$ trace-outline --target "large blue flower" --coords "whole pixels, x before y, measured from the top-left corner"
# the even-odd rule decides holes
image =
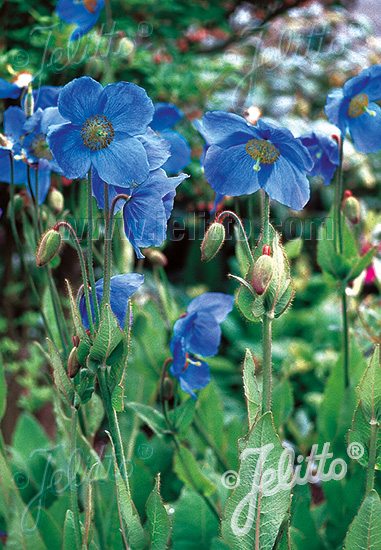
[[[89,77],[81,77],[72,81],[63,88],[59,95],[58,108],[61,116],[71,122],[50,128],[47,139],[50,148],[67,178],[83,178],[93,165],[100,177],[109,184],[127,187],[142,183],[148,177],[149,167],[146,150],[137,136],[145,133],[152,118],[154,109],[151,101],[144,90],[135,84],[124,82],[107,85],[104,89],[101,84]]]
[[[305,173],[313,168],[313,162],[308,152],[299,139],[295,138],[290,131],[259,119],[256,126],[249,124],[243,117],[222,111],[207,112],[202,120],[204,128],[212,143],[206,153],[204,166],[206,178],[211,186],[217,193],[235,196],[251,194],[262,188],[273,199],[295,210],[301,210],[309,198],[309,183]]]
[[[10,98],[11,99],[15,99],[19,97],[27,88],[29,84],[33,79],[33,75],[28,71],[21,71],[15,75],[11,82],[8,82],[7,80],[0,78],[0,99]]]
[[[56,9],[58,16],[67,23],[72,24],[76,24],[77,28],[73,32],[71,36],[72,41],[76,40],[88,32],[96,23],[105,4],[104,0],[60,0]]]
[[[321,175],[324,185],[328,185],[330,183],[336,169],[340,164],[338,143],[333,137],[318,133],[313,132],[306,133],[300,136],[300,139],[303,144],[308,150],[314,163],[313,168],[307,173],[311,176],[316,176]]]
[[[177,320],[174,326],[174,336],[170,343],[170,348],[173,355],[173,362],[170,368],[170,373],[179,380],[182,390],[188,393],[196,400],[196,396],[193,390],[205,387],[210,381],[209,367],[206,362],[199,360],[196,356],[210,357],[217,354],[221,338],[221,330],[220,325],[233,309],[234,297],[221,293],[204,293],[191,301],[187,309],[187,313]]]
[[[379,106],[373,102],[381,99],[381,65],[374,65],[369,68],[365,69],[358,75],[350,79],[344,84],[343,88],[334,90],[328,95],[326,104],[324,110],[327,117],[330,122],[338,127],[344,137],[348,128],[353,140],[355,148],[361,153],[378,152],[381,147],[381,110]]]
[[[136,273],[131,273],[113,276],[110,280],[110,302],[111,309],[123,331],[126,319],[129,297],[144,283],[144,275]],[[83,292],[79,302],[79,309],[82,319],[83,325],[89,330],[89,325],[85,299]],[[103,297],[103,279],[99,279],[95,284],[95,286],[97,301],[100,305]],[[93,320],[94,322],[94,314],[92,300],[90,299]]]
[[[155,106],[155,112],[150,127],[162,137],[169,141],[171,148],[171,156],[163,166],[163,169],[172,174],[177,174],[189,164],[191,159],[191,150],[186,139],[181,135],[172,129],[177,122],[183,118],[182,112],[174,105],[170,103],[157,103]]]

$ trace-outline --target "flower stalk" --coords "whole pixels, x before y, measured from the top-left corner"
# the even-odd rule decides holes
[[[95,282],[95,278],[93,262],[93,219],[92,196],[92,171],[91,167],[88,173],[87,184],[87,215],[88,221],[87,242],[88,264],[88,268],[89,278],[91,289],[95,320],[95,326],[98,327],[99,325],[99,307],[96,295]]]

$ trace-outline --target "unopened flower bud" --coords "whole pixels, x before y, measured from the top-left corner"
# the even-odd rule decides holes
[[[274,274],[274,261],[272,257],[267,252],[267,245],[265,245],[263,253],[257,260],[254,265],[253,270],[251,282],[253,287],[255,291],[258,295],[262,295],[266,292]]]
[[[25,205],[25,199],[23,195],[19,194],[16,194],[14,198],[14,214],[16,218],[18,214],[19,214],[24,207]],[[10,218],[12,214],[11,203],[8,204],[7,213],[7,217]]]
[[[163,381],[162,391],[162,395],[164,400],[169,401],[173,396],[173,384],[171,379],[166,374]]]
[[[68,374],[70,378],[74,378],[78,372],[80,368],[80,366],[77,355],[77,347],[73,347],[71,351],[70,352],[67,362],[67,366]]]
[[[55,214],[59,214],[63,211],[64,205],[64,198],[62,194],[58,189],[54,188],[53,188],[50,193],[48,199],[48,203],[50,207],[51,207]]]
[[[161,267],[165,267],[166,266],[168,262],[167,258],[160,250],[152,249],[144,249],[143,252],[144,256],[154,265]]]
[[[38,267],[42,267],[49,263],[57,254],[59,252],[62,242],[61,236],[59,232],[54,229],[50,229],[43,235],[38,246],[36,254],[36,263]]]
[[[344,216],[353,224],[355,225],[359,223],[361,219],[361,207],[360,203],[357,198],[353,196],[351,192],[348,189],[344,194],[344,199],[342,203],[342,208]]]
[[[225,229],[222,223],[214,222],[209,227],[205,235],[201,245],[201,260],[207,262],[213,259],[219,251],[223,245],[225,240]]]
[[[28,118],[33,115],[34,111],[34,98],[33,94],[32,83],[29,83],[28,88],[28,90],[25,99],[24,108],[27,119]]]

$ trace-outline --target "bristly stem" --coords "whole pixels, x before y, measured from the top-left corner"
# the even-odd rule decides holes
[[[86,264],[82,249],[80,245],[78,237],[73,227],[68,222],[64,221],[60,221],[55,225],[53,229],[57,230],[62,227],[66,228],[68,230],[76,248],[78,255],[80,264],[84,290],[85,300],[86,306],[89,322],[90,331],[92,336],[94,333],[93,318],[91,310],[89,291]]]
[[[33,213],[32,218],[33,216],[34,229],[36,244],[38,245],[39,241],[39,237],[38,216],[39,216],[38,211],[38,196],[36,197],[31,184],[31,169],[29,165],[27,165],[27,181],[28,187],[32,202],[33,208]]]
[[[98,380],[104,405],[109,423],[111,436],[114,444],[117,463],[123,480],[127,483],[128,481],[127,470],[123,446],[116,412],[112,405],[111,398],[107,382],[105,368],[100,368],[98,371]]]
[[[109,303],[110,289],[111,268],[112,260],[112,245],[110,231],[110,217],[108,185],[105,181],[104,183],[104,208],[105,226],[104,249],[103,279],[103,297],[101,309],[102,309],[103,305]]]
[[[254,196],[255,195],[251,194],[248,199],[248,215],[249,219],[250,237],[250,242],[252,250],[255,248],[255,232],[254,227],[255,229],[254,222]]]
[[[99,325],[99,307],[96,294],[95,279],[93,263],[93,219],[92,196],[92,171],[91,167],[88,173],[87,184],[87,216],[88,220],[87,243],[88,266],[88,270],[91,289],[92,298],[94,310],[95,322],[95,326],[98,327]]]
[[[262,401],[262,414],[271,411],[271,396],[272,374],[271,349],[272,343],[272,319],[267,313],[263,317],[263,339],[262,343],[263,355],[263,378]]]
[[[228,210],[221,212],[217,217],[215,221],[221,224],[226,217],[230,217],[234,219],[237,223],[240,230],[247,253],[249,258],[253,261],[252,251],[251,251],[250,247],[244,227],[241,220],[237,214],[231,211]]]
[[[349,340],[348,312],[347,309],[347,300],[345,288],[343,288],[341,296],[342,302],[342,310],[343,332],[343,343],[344,365],[344,376],[345,388],[348,388],[350,383],[349,368],[349,361],[350,359],[349,354],[350,350],[349,345],[350,345]]]
[[[71,506],[74,518],[74,526],[76,549],[80,550],[81,546],[80,518],[78,504],[78,498],[77,481],[76,477],[77,471],[76,467],[77,463],[77,450],[76,446],[77,424],[77,410],[72,406],[71,430],[70,445],[70,462],[69,466],[70,486]]]

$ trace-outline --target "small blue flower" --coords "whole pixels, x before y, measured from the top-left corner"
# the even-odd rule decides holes
[[[73,32],[71,36],[71,41],[74,41],[80,38],[94,27],[105,4],[104,0],[60,0],[56,9],[58,16],[67,23],[72,24],[76,24],[77,28]]]
[[[47,138],[49,147],[64,173],[70,179],[84,177],[93,166],[101,179],[112,185],[127,187],[140,184],[148,178],[149,168],[146,150],[137,136],[145,133],[152,118],[154,109],[151,101],[144,90],[135,84],[124,82],[107,85],[104,89],[101,84],[89,77],[81,77],[72,81],[63,88],[59,95],[58,108],[61,116],[71,122],[50,128]]]
[[[324,185],[329,185],[336,169],[340,164],[338,143],[333,137],[318,133],[313,132],[306,133],[300,136],[300,139],[303,144],[308,150],[314,163],[313,169],[308,172],[308,175],[313,176],[321,175]]]
[[[33,79],[33,75],[28,71],[21,71],[15,75],[11,82],[8,82],[7,80],[0,78],[0,99],[10,98],[11,99],[15,99],[19,97],[27,88],[29,84]]]
[[[251,194],[262,188],[273,199],[295,210],[301,210],[309,199],[310,191],[306,172],[312,169],[313,162],[308,152],[299,139],[294,137],[290,131],[259,119],[256,126],[247,123],[243,117],[222,111],[207,112],[202,120],[203,126],[212,143],[206,152],[204,168],[207,180],[216,193],[234,196]]]
[[[182,112],[174,105],[170,103],[158,103],[154,105],[155,111],[150,127],[162,137],[169,141],[171,148],[171,156],[163,166],[163,169],[172,174],[177,174],[185,168],[190,163],[191,157],[191,151],[187,141],[184,137],[172,129],[177,122],[183,118]]]
[[[187,309],[187,313],[177,320],[174,326],[174,336],[170,343],[170,348],[173,355],[173,362],[170,368],[170,373],[180,381],[181,389],[197,399],[193,390],[204,388],[210,381],[209,367],[206,362],[199,360],[196,356],[210,357],[217,354],[221,338],[221,330],[220,325],[233,309],[234,297],[221,293],[204,293],[191,301]]]
[[[327,117],[330,122],[338,127],[344,137],[348,128],[353,140],[355,148],[361,153],[379,152],[381,145],[381,110],[379,106],[373,102],[381,99],[381,65],[374,65],[369,68],[365,69],[358,75],[350,79],[344,84],[343,88],[334,90],[328,95],[326,104],[324,110]]]
[[[110,303],[111,309],[116,318],[121,329],[124,329],[128,307],[128,302],[133,293],[144,283],[144,275],[135,273],[130,273],[113,276],[110,280]],[[85,299],[83,292],[79,302],[79,309],[84,327],[89,330],[89,325]],[[103,297],[103,279],[99,279],[95,284],[95,286],[97,301],[100,305]],[[93,322],[94,320],[94,312],[90,293],[90,301],[92,312]]]

